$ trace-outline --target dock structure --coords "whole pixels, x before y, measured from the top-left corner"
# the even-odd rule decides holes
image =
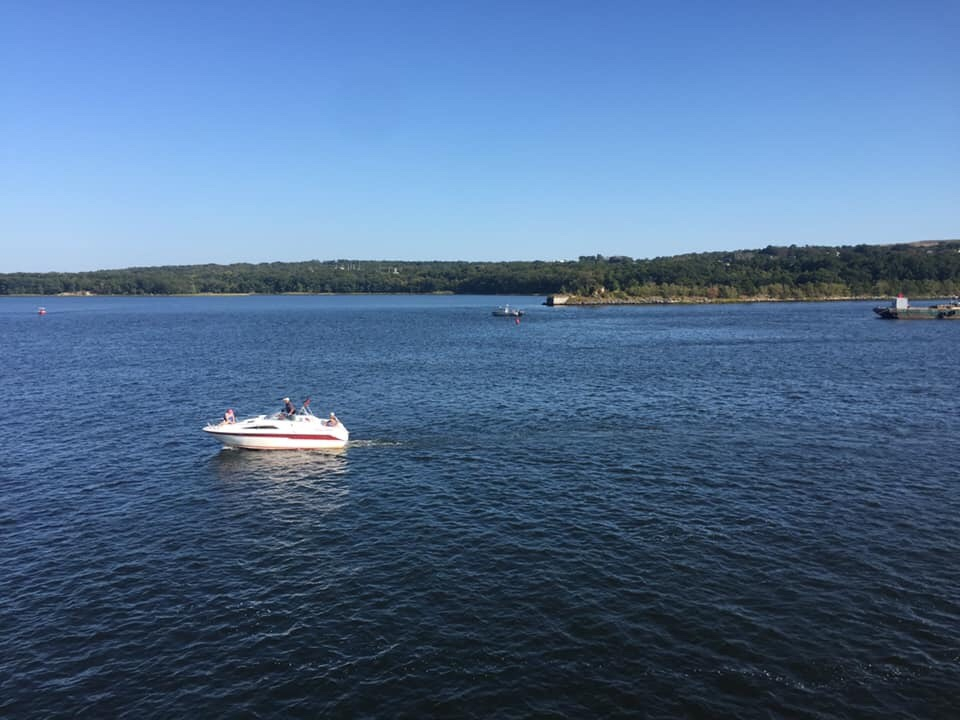
[[[565,305],[569,299],[569,295],[549,295],[544,304],[548,306]]]

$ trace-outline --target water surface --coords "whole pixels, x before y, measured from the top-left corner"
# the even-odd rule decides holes
[[[951,435],[957,414],[954,368],[960,324],[876,321],[867,302],[545,309],[535,297],[44,298],[48,314],[40,318],[31,298],[0,298],[0,398],[10,422],[0,452],[0,716],[158,717],[215,715],[332,717],[677,717],[914,718],[953,717],[960,693],[959,456]],[[277,410],[283,397],[311,397],[316,413],[334,411],[351,430],[351,445],[340,454],[225,451],[198,429],[231,406],[242,416]],[[521,323],[489,314],[505,301],[528,310]]]

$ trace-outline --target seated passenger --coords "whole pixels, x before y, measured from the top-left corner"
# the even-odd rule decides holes
[[[223,418],[223,422],[228,423],[235,423],[235,416],[233,408],[228,408],[226,412],[224,413]]]
[[[295,407],[288,397],[283,398],[284,406],[281,412],[282,416],[292,420],[296,412]]]

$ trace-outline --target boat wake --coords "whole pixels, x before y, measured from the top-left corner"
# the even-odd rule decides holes
[[[347,443],[347,448],[368,448],[391,447],[399,447],[403,445],[402,441],[379,439],[371,439],[367,440],[352,440]]]

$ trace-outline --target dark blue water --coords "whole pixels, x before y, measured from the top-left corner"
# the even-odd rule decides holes
[[[960,458],[956,443],[959,322],[880,322],[865,303],[544,309],[534,298],[240,297],[144,299],[48,298],[48,316],[35,315],[36,299],[0,299],[0,396],[6,421],[0,456],[0,716],[177,717],[631,717],[950,718],[960,709]],[[241,415],[277,410],[282,396],[312,397],[315,412],[335,410],[351,431],[351,445],[340,454],[223,451],[199,429],[230,405]],[[489,315],[503,301],[528,309],[521,324]]]

